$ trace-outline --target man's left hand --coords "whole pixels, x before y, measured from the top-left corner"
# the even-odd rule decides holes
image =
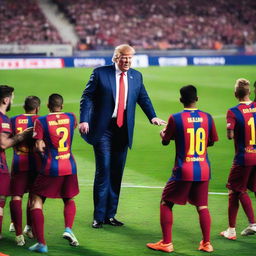
[[[159,118],[155,117],[151,119],[151,123],[155,125],[161,126],[162,125],[166,125],[167,124],[166,121],[163,120]]]

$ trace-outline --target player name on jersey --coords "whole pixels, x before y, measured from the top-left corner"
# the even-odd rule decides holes
[[[256,108],[246,108],[242,110],[244,114],[245,113],[252,113],[256,112]]]
[[[58,119],[60,120],[48,121],[49,126],[54,126],[58,125],[69,124],[70,123],[70,119]]]
[[[186,119],[189,121],[187,122],[192,123],[203,122],[203,118],[201,117],[190,117]]]

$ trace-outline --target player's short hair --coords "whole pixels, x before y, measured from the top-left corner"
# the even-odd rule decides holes
[[[182,87],[180,90],[180,94],[181,96],[180,101],[185,105],[186,105],[196,102],[198,98],[197,97],[197,90],[195,86],[191,85],[189,85]]]
[[[59,94],[53,93],[55,94],[51,94],[48,99],[48,106],[50,109],[54,109],[57,108],[62,107],[63,103],[63,97]]]
[[[241,98],[245,97],[245,96],[250,94],[250,84],[249,80],[243,78],[239,78],[238,80],[237,78],[235,85],[235,89],[236,97]]]
[[[112,59],[112,62],[117,62],[117,60],[120,56],[128,53],[134,55],[135,53],[135,49],[131,46],[127,44],[122,44],[118,46],[117,46],[114,51]]]
[[[10,86],[6,85],[0,85],[0,101],[1,103],[3,99],[7,97],[11,97],[13,92],[14,92],[14,88]]]
[[[28,96],[27,98],[26,96],[24,103],[24,107],[25,111],[32,111],[39,107],[40,107],[41,101],[39,100],[41,99],[36,96]]]

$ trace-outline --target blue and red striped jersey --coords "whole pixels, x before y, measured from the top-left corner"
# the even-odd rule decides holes
[[[37,154],[33,151],[33,144],[31,140],[30,142],[26,142],[20,143],[16,146],[13,149],[13,151],[12,172],[15,173],[22,171],[36,171],[38,166],[40,165],[40,159]],[[13,134],[14,135],[15,135],[22,132],[26,129],[34,126],[34,122],[39,116],[35,114],[20,114],[22,115],[18,115],[11,118],[11,123]]]
[[[10,120],[8,117],[1,112],[0,113],[0,133],[6,133],[11,135],[12,133],[11,125]],[[8,168],[6,160],[5,150],[0,149],[0,173],[8,173]]]
[[[175,164],[170,180],[189,181],[205,181],[209,180],[211,176],[210,165],[207,152],[208,145],[218,140],[218,137],[213,119],[210,114],[196,109],[186,108],[181,112],[177,113],[170,116],[168,122],[163,140],[167,142],[171,140],[175,140],[176,149]]]
[[[244,166],[252,166],[256,165],[256,137],[255,133],[256,121],[256,103],[246,103],[241,102],[236,107],[230,108],[227,112],[226,121],[227,119],[227,130],[234,130],[234,138],[235,152],[234,163]]]
[[[51,113],[45,116],[39,117],[35,122],[33,138],[44,141],[46,146],[42,161],[42,167],[40,171],[43,175],[56,176],[61,176],[73,174],[76,174],[77,170],[76,163],[71,150],[72,143],[74,131],[77,125],[75,114],[71,113],[55,112],[57,113]]]

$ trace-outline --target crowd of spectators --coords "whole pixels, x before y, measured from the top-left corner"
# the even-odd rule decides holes
[[[57,31],[46,19],[44,15],[38,5],[36,0],[0,0],[0,44],[41,44],[62,43],[62,40]]]
[[[95,49],[111,49],[115,46],[122,43],[128,43],[139,49],[221,49],[231,45],[238,48],[243,48],[247,45],[256,44],[256,0],[250,0],[235,1],[231,0],[216,0],[212,1],[198,0],[84,0],[50,0],[59,6],[59,10],[64,13],[73,25],[80,40],[78,47],[80,50]],[[0,44],[40,44],[63,43],[57,31],[46,19],[38,5],[37,0],[0,0]]]
[[[212,1],[198,0],[88,0],[53,0],[66,15],[75,26],[75,29],[80,39],[80,49],[107,49],[124,42],[129,43],[137,48],[141,49],[220,49],[228,45],[232,45],[236,47],[242,47],[256,42],[256,0],[244,0],[240,1],[228,0],[216,0]]]

